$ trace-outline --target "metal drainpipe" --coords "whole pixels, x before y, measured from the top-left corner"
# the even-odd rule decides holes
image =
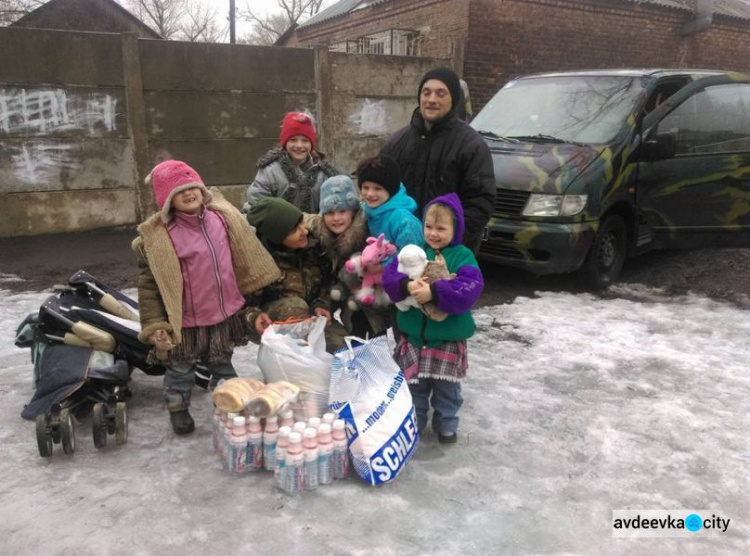
[[[687,36],[706,30],[711,26],[714,10],[714,0],[697,0],[695,15],[693,19],[685,23],[682,28],[681,33],[682,36]]]

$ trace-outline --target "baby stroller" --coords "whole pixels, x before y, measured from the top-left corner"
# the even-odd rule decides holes
[[[53,443],[62,443],[64,453],[71,454],[75,451],[75,434],[74,421],[82,421],[91,415],[93,437],[96,448],[106,447],[108,434],[114,434],[117,445],[126,443],[128,433],[127,400],[130,396],[128,384],[134,366],[151,375],[164,375],[164,367],[147,362],[150,347],[137,339],[140,327],[137,303],[122,293],[105,285],[86,272],[80,271],[71,277],[69,284],[45,300],[37,314],[29,315],[18,328],[15,342],[18,347],[30,347],[34,370],[35,394],[20,414],[23,418],[36,421],[36,435],[40,456],[51,457]]]

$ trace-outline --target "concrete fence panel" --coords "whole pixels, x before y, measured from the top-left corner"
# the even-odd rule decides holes
[[[416,103],[416,89],[421,75],[429,68],[448,61],[423,58],[338,54],[325,50],[175,42],[137,38],[134,34],[89,33],[0,28],[0,200],[9,213],[0,223],[0,237],[74,231],[131,224],[141,220],[156,210],[151,189],[143,180],[154,165],[166,159],[182,159],[196,168],[209,186],[219,186],[234,204],[241,206],[259,158],[277,144],[283,115],[292,109],[307,112],[317,120],[320,148],[342,171],[352,172],[360,159],[377,151],[386,136],[408,122]]]

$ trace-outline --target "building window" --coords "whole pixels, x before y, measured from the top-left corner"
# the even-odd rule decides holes
[[[393,29],[336,43],[329,46],[330,51],[339,52],[407,56],[419,56],[419,31]]]

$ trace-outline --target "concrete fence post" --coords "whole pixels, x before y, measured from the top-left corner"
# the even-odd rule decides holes
[[[135,163],[134,174],[135,178],[136,210],[139,221],[143,220],[155,210],[155,205],[152,188],[143,183],[151,168],[151,158],[149,154],[148,136],[145,107],[143,95],[143,86],[138,39],[134,33],[126,33],[121,35],[123,67],[123,75],[127,108],[128,125],[132,142],[133,154]]]
[[[326,46],[316,46],[314,50],[315,84],[317,93],[316,104],[316,110],[318,117],[318,141],[322,151],[326,153],[330,158],[335,158],[335,153],[328,151],[333,145],[334,129],[333,112],[331,108],[331,93],[332,81],[328,47]],[[329,135],[331,139],[330,144],[327,142]]]
[[[465,49],[465,40],[461,39],[451,43],[451,65],[453,69],[460,78],[462,78],[464,71]]]

